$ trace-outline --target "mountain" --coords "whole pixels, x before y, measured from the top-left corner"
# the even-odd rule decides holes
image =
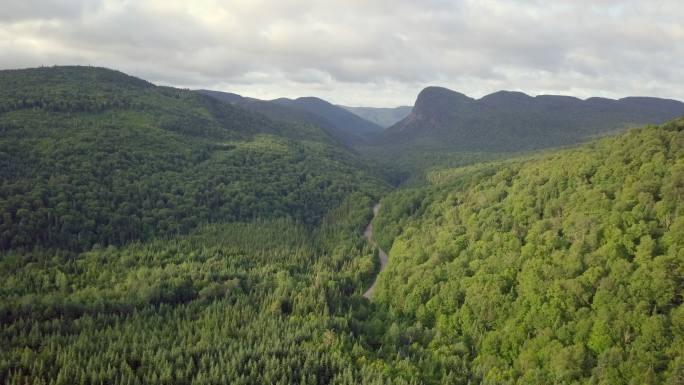
[[[347,145],[355,144],[367,141],[370,137],[380,132],[382,127],[353,114],[340,107],[331,104],[321,99],[312,97],[304,97],[292,100],[284,98],[268,101],[245,97],[236,94],[217,91],[203,90],[197,90],[201,93],[255,112],[261,113],[274,120],[288,122],[304,122],[318,126]]]
[[[198,90],[197,92],[250,111],[262,114],[272,120],[277,121],[293,123],[307,123],[321,128],[327,132],[333,137],[336,129],[332,123],[322,117],[304,110],[267,101],[253,98],[245,97],[237,94],[219,91],[203,90]]]
[[[682,281],[684,274],[684,120],[648,127],[561,150],[549,150],[483,163],[487,155],[465,153],[471,166],[431,170],[421,184],[393,190],[375,176],[368,160],[314,124],[274,119],[241,106],[250,103],[285,114],[309,112],[292,106],[158,86],[113,70],[88,67],[51,67],[0,72],[0,374],[1,384],[430,384],[680,384],[683,376],[684,316]],[[468,112],[474,100],[442,88],[417,103],[424,115],[452,107]],[[515,110],[537,103],[537,98],[504,93],[486,98],[481,107]],[[457,154],[447,146],[436,152],[434,142],[408,142],[416,159]],[[629,98],[630,109],[663,112],[678,105]],[[542,97],[545,108],[586,101],[561,97]],[[395,164],[406,147],[388,147],[387,163]],[[592,99],[601,108],[612,108],[613,100]],[[315,100],[304,100],[321,112],[329,107]],[[379,247],[390,252],[385,261]],[[373,298],[363,296],[373,286]]]
[[[358,107],[339,106],[366,120],[370,121],[384,128],[390,127],[410,114],[412,107],[408,106],[402,106],[391,108]]]
[[[249,100],[253,100],[258,101],[257,99],[246,98],[238,94],[227,92],[200,89],[196,92],[210,96],[222,101],[232,104],[234,103],[241,104]]]
[[[282,98],[273,100],[273,102],[278,104],[292,107],[301,110],[309,112],[321,117],[331,123],[335,128],[335,135],[344,138],[346,141],[355,143],[363,141],[382,131],[382,127],[376,124],[362,118],[342,108],[316,97],[301,97],[296,99],[290,99]]]
[[[427,87],[419,94],[411,114],[382,133],[375,143],[392,145],[415,142],[458,151],[485,151],[490,152],[519,151],[572,144],[628,127],[646,124],[659,124],[684,114],[684,103],[674,100],[640,97],[630,97],[617,100],[602,98],[590,98],[585,100],[557,95],[543,95],[532,97],[521,92],[501,91],[476,99],[448,89],[439,87]]]
[[[113,70],[87,67],[53,67],[0,71],[0,209],[4,216],[0,228],[0,250],[37,246],[80,251],[98,245],[120,245],[137,240],[188,232],[202,224],[285,217],[313,226],[330,210],[355,191],[372,191],[383,185],[365,171],[366,167],[321,129],[312,125],[277,122],[266,117],[191,91],[158,86]]]
[[[481,164],[462,168],[433,171],[428,177],[429,184],[420,188],[398,190],[382,200],[380,214],[372,224],[381,247],[388,251],[389,263],[378,279],[374,300],[404,321],[391,327],[397,330],[414,330],[417,338],[411,349],[420,356],[430,355],[435,367],[455,365],[461,369],[442,375],[442,383],[579,384],[680,384],[684,349],[684,309],[682,305],[684,260],[684,118],[661,126],[637,129],[569,150],[550,152],[521,160]],[[538,102],[522,95],[499,94],[511,106]],[[463,96],[448,94],[457,100]]]
[[[379,377],[387,368],[357,363],[356,354],[371,357],[376,349],[359,336],[366,329],[355,315],[368,305],[360,296],[375,271],[374,252],[362,236],[375,203],[388,187],[370,174],[355,155],[315,125],[284,123],[195,92],[158,86],[116,71],[87,67],[53,67],[0,72],[0,332],[0,384],[40,383],[45,384],[105,383],[110,384],[221,384],[322,383],[352,384]],[[356,344],[353,357],[347,348]]]

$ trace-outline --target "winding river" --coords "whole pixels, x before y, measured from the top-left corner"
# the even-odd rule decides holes
[[[376,241],[373,238],[373,232],[372,219],[367,226],[364,232],[364,236],[371,245],[378,248],[378,252],[380,261],[380,271],[373,282],[372,286],[362,295],[368,299],[372,299],[379,275],[386,267],[388,262],[388,257],[385,251],[379,248]],[[380,205],[378,202],[373,208],[373,220],[377,215],[380,209]]]

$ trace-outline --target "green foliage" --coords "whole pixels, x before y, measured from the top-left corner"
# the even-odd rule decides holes
[[[245,97],[236,94],[217,91],[203,90],[198,90],[199,93],[210,96],[214,98],[243,108],[247,110],[262,114],[275,121],[302,123],[307,123],[319,127],[336,140],[345,144],[351,144],[367,141],[369,137],[381,131],[381,127],[350,112],[340,106],[333,105],[321,99],[310,97],[299,98],[295,100],[283,98],[268,101]]]
[[[337,206],[352,191],[380,192],[383,188],[350,153],[336,145],[319,129],[309,126],[281,124],[189,91],[158,87],[110,70],[74,67],[58,67],[0,72],[0,135],[0,213],[0,249],[43,247],[83,251],[95,245],[121,245],[131,241],[187,232],[201,224],[288,216],[310,226],[316,225],[330,208]]]
[[[400,191],[384,199],[380,215],[374,222],[381,245],[388,248],[391,263],[381,275],[375,300],[387,305],[407,327],[417,327],[422,334],[430,336],[416,349],[431,354],[437,365],[450,366],[455,354],[465,360],[470,381],[486,383],[539,384],[555,383],[620,384],[676,383],[681,380],[684,337],[680,326],[684,291],[684,227],[684,121],[680,120],[660,127],[649,127],[575,149],[543,155],[536,159],[447,170],[430,174],[431,188]]]
[[[46,383],[194,383],[199,384],[222,383],[330,383],[353,384],[368,378],[383,378],[380,370],[358,371],[350,354],[352,344],[359,342],[351,332],[348,318],[343,315],[352,304],[350,295],[362,292],[357,261],[373,257],[363,242],[358,242],[360,230],[353,231],[344,253],[326,251],[324,235],[334,230],[321,231],[320,237],[290,220],[279,219],[250,223],[205,226],[186,236],[89,251],[74,258],[34,254],[8,254],[0,262],[0,275],[7,277],[0,293],[2,301],[0,332],[3,350],[0,354],[0,377],[2,383],[13,384],[42,380]],[[346,227],[365,219],[368,207],[349,203],[337,209]],[[356,283],[344,297],[339,288],[342,282]],[[356,355],[373,355],[359,345]]]
[[[397,170],[364,163],[315,125],[279,123],[190,91],[159,87],[114,71],[77,66],[0,72],[0,384],[538,384],[681,384],[684,378],[684,121],[646,128],[570,150],[478,164],[501,156],[479,153],[426,152],[427,146],[394,158]],[[375,203],[387,188],[369,169],[412,185],[387,195],[373,224],[375,241],[391,255],[388,268],[379,275],[372,303],[361,297],[378,272],[377,251],[363,236]],[[435,170],[439,164],[471,166]]]
[[[384,179],[396,186],[405,187],[419,187],[425,185],[427,176],[434,171],[449,168],[459,167],[508,158],[520,157],[524,153],[499,153],[487,152],[455,151],[450,147],[418,139],[406,144],[358,145],[356,149],[367,161],[370,167],[377,167],[376,175],[382,175]]]
[[[374,203],[386,187],[367,172],[364,166],[317,127],[278,123],[188,91],[163,88],[105,69],[59,67],[20,71],[0,71],[0,161],[2,172],[0,191],[2,254],[0,258],[0,383],[220,384],[259,384],[380,383],[392,378],[398,384],[414,384],[416,367],[403,359],[396,364],[378,359],[369,303],[361,297],[376,270],[375,253],[362,236]]]
[[[632,97],[616,100],[600,98],[579,99],[565,96],[543,95],[532,97],[520,92],[499,91],[476,100],[462,94],[440,87],[427,87],[419,94],[410,115],[383,131],[376,137],[357,146],[361,153],[384,167],[386,178],[396,185],[423,183],[423,174],[438,168],[453,168],[480,162],[517,156],[521,153],[543,149],[570,146],[646,124],[659,124],[684,115],[684,103],[667,99]]]

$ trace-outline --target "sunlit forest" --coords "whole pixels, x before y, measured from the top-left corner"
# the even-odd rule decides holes
[[[390,254],[392,263],[380,276],[377,301],[386,305],[399,321],[392,325],[396,333],[410,325],[420,331],[416,349],[430,356],[438,366],[464,368],[471,378],[460,377],[461,382],[540,384],[558,383],[615,384],[679,384],[684,380],[684,236],[684,119],[658,127],[648,127],[570,150],[548,153],[529,159],[479,165],[430,173],[428,187],[396,192],[383,199],[383,212],[374,222],[378,241]]]
[[[454,151],[408,148],[382,162],[367,153],[376,143],[353,147],[311,122],[283,121],[189,90],[158,86],[116,71],[92,67],[49,67],[0,72],[0,384],[342,384],[669,384],[684,382],[684,119],[534,151]],[[378,257],[382,248],[390,257],[383,271]],[[363,294],[377,281],[373,296]]]

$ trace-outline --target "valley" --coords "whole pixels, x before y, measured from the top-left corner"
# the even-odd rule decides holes
[[[226,92],[163,87],[118,71],[98,67],[58,66],[0,71],[0,331],[0,384],[29,384],[681,384],[684,373],[684,102],[658,98],[588,99],[501,91],[476,99],[443,87],[426,87],[411,107],[381,108],[343,107],[315,97],[263,100]]]
[[[373,226],[372,222],[378,214],[380,207],[380,203],[374,205],[373,210],[373,218],[366,227],[364,231],[364,237],[370,244],[373,248],[377,248],[378,259],[380,264],[379,271],[378,275],[383,272],[386,268],[389,260],[386,252],[382,249],[377,247],[377,243],[373,237]],[[368,299],[372,299],[375,289],[377,282],[377,275],[371,286],[364,292],[363,297]]]

